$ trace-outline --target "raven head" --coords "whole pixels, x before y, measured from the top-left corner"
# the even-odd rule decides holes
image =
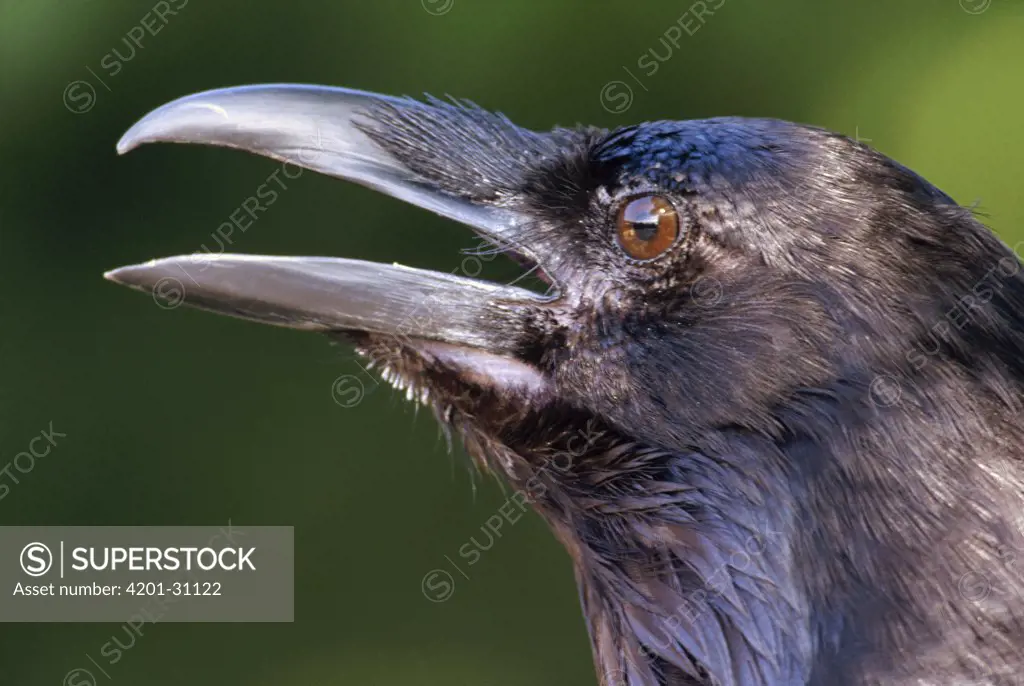
[[[997,543],[1021,539],[1008,523],[1024,506],[1019,450],[1024,290],[1016,257],[962,207],[918,176],[862,144],[822,130],[778,121],[734,118],[641,124],[612,131],[583,128],[534,133],[468,103],[396,98],[343,89],[278,84],[211,91],[174,101],[145,116],[118,143],[120,152],[154,141],[193,142],[241,148],[368,186],[467,225],[549,285],[547,294],[431,271],[338,258],[210,254],[173,257],[113,270],[108,279],[148,291],[170,276],[185,284],[184,303],[225,314],[342,337],[460,436],[473,457],[506,477],[547,520],[573,557],[599,672],[604,684],[910,684],[935,672],[976,677],[977,664],[1010,664],[1010,622],[1022,620],[1019,601],[1004,596],[974,608],[957,588],[960,579],[994,557]],[[1018,589],[1004,572],[989,564],[987,573]]]

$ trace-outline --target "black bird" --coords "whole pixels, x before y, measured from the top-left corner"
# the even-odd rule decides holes
[[[186,255],[113,270],[108,279],[149,292],[170,278],[183,283],[185,303],[225,314],[343,337],[461,438],[469,453],[526,495],[573,558],[599,679],[603,685],[1007,685],[1024,676],[1024,583],[1016,567],[1024,548],[1024,283],[1018,256],[961,206],[916,174],[863,144],[820,129],[773,120],[732,118],[644,123],[610,131],[584,127],[533,133],[467,102],[395,98],[330,87],[269,85],[210,91],[175,101],[145,116],[118,144],[120,153],[153,141],[192,142],[241,148],[366,185],[465,224],[551,285],[547,294],[429,271],[336,258]]]

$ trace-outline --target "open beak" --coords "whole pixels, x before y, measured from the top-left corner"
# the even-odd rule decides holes
[[[104,275],[112,281],[158,295],[169,281],[178,286],[175,296],[191,306],[264,323],[315,331],[354,331],[447,343],[505,355],[512,351],[532,312],[548,300],[528,290],[418,269],[341,258],[195,254],[165,258],[112,270]],[[347,89],[300,85],[261,85],[214,90],[178,99],[149,113],[129,130],[117,144],[119,154],[149,142],[198,143],[239,148],[364,185],[467,225],[497,245],[509,245],[524,219],[514,211],[448,194],[413,172],[366,134],[379,107],[401,110],[433,107],[425,103]],[[443,160],[445,150],[435,152]]]

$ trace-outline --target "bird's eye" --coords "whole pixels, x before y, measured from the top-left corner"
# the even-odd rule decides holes
[[[647,260],[655,258],[667,251],[675,242],[679,234],[679,220],[677,212],[669,200],[660,195],[650,195],[632,199],[624,203],[619,210],[617,220],[617,235],[620,246],[630,257],[640,260]]]

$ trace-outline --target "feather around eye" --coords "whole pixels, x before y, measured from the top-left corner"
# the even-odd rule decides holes
[[[616,227],[618,243],[629,257],[639,260],[651,260],[661,255],[674,245],[679,235],[679,219],[677,211],[668,199],[659,195],[649,195],[631,199],[622,204],[617,214]]]

